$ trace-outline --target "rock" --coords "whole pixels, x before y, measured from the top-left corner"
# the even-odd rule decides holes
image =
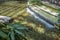
[[[13,22],[13,18],[5,16],[0,16],[0,23],[12,23]]]

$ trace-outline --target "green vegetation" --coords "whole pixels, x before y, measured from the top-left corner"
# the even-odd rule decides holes
[[[59,24],[60,22],[60,14],[59,12],[58,19]]]
[[[0,39],[2,40],[6,40],[4,39],[9,40],[16,40],[14,39],[19,40],[28,40],[25,38],[24,31],[27,30],[29,29],[23,25],[22,25],[19,23],[10,23],[6,25],[1,23],[0,26]],[[18,37],[18,38],[17,39],[17,37]]]
[[[59,28],[58,29],[60,28],[60,23],[59,25],[60,21],[60,7],[56,7],[52,4],[43,3],[41,4],[37,4],[40,6],[44,6],[49,9],[58,13],[57,17],[55,17],[51,15],[48,14],[50,13],[46,12],[49,13],[45,15],[47,15],[47,17],[52,18],[49,20],[53,20],[51,21],[56,22],[57,25],[55,25]],[[44,14],[46,13],[43,14],[45,16]],[[50,16],[50,17],[49,17],[49,16]]]
[[[60,29],[60,12],[58,15],[58,19],[56,25],[57,29]]]
[[[17,23],[13,22],[15,23],[10,23],[6,25],[7,24],[0,24],[0,40],[27,40],[25,35],[24,31],[28,29],[23,25],[19,23],[21,22]],[[27,13],[25,11],[26,5],[25,4],[27,3],[21,3],[23,2],[19,3],[17,2],[19,1],[8,1],[10,2],[5,2],[0,5],[0,15],[13,17],[14,19],[15,20],[19,18],[18,16],[24,13]],[[21,5],[20,6],[20,4],[21,4]],[[16,19],[16,17],[17,17],[17,18]]]
[[[41,15],[47,19],[51,20],[49,21],[57,22],[57,17],[56,17],[45,11],[41,9],[40,10],[36,9],[40,14]],[[37,7],[37,6],[36,5],[36,7]]]
[[[40,9],[37,6],[43,7],[44,5],[45,9],[48,9],[51,10],[51,12],[56,12],[56,13],[60,13],[60,9],[57,8],[57,9],[55,7],[52,7],[52,5],[47,5],[46,3],[45,4],[40,1],[38,3],[37,0],[36,1],[37,3],[34,5],[34,3],[29,3],[32,4],[32,6],[35,6],[36,8],[38,8],[38,9],[35,10],[38,10],[42,16],[44,16],[46,18],[54,22],[57,22],[58,21],[58,17],[57,17],[58,15],[55,17],[56,16],[50,15],[50,13],[45,11],[44,10]],[[37,5],[36,7],[35,5]],[[53,11],[53,10],[55,10]],[[39,9],[39,10],[38,9]]]
[[[0,5],[0,15],[13,17],[14,19],[14,23],[10,23],[6,25],[7,24],[2,25],[1,23],[0,30],[1,28],[0,33],[0,40],[53,40],[60,39],[60,35],[59,30],[52,30],[54,31],[47,29],[49,28],[45,28],[45,26],[35,19],[33,16],[26,12],[26,5],[27,7],[26,3],[21,2],[23,3],[16,1],[8,1],[10,2],[6,2]],[[44,13],[44,12],[43,11],[43,13]],[[47,13],[47,15],[48,15],[48,14]],[[27,29],[28,29],[28,30],[27,31]],[[3,35],[2,36],[2,34],[3,34]]]
[[[1,10],[0,8],[0,15],[8,16],[12,17],[16,17],[24,12],[26,7],[26,3],[24,4],[16,2],[18,1],[13,2],[15,1],[8,1],[10,2],[6,2],[1,5],[0,6]],[[2,7],[3,7],[3,8],[2,9]],[[3,14],[2,15],[2,13],[3,13]],[[14,16],[14,14],[15,14],[15,15]]]
[[[30,3],[35,4],[40,3],[40,0],[29,0]]]

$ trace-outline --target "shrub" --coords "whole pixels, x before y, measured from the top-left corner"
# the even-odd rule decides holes
[[[22,25],[19,23],[9,23],[8,25],[2,24],[0,24],[0,39],[3,40],[23,40],[21,39],[27,40],[25,37],[24,31],[28,29],[28,28],[23,25]]]

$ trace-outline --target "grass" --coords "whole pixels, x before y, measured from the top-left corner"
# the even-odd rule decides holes
[[[15,2],[16,3],[12,2],[10,5],[7,3],[11,3],[10,2],[6,3],[4,6],[4,4],[0,5],[0,11],[1,9],[0,14],[0,15],[9,16],[14,18],[15,20],[13,21],[18,22],[19,22],[24,25],[28,27],[29,29],[29,31],[24,32],[27,33],[26,36],[27,40],[55,40],[56,38],[56,36],[58,36],[57,40],[58,39],[59,39],[59,34],[58,30],[57,32],[51,31],[45,28],[42,24],[35,20],[33,16],[26,12],[26,3],[22,3],[20,4],[22,5],[18,5],[21,3],[17,3]],[[6,4],[7,4],[7,5],[6,6]],[[16,4],[17,4],[17,5],[16,6]],[[13,5],[13,6],[12,7],[12,5]],[[52,37],[52,35],[53,35],[53,36]],[[57,35],[57,34],[58,34],[58,35]]]
[[[40,13],[42,15],[46,18],[54,22],[57,22],[58,17],[57,17],[50,15],[51,14],[41,9],[39,10],[37,9]],[[54,9],[54,12],[59,13],[60,13],[59,9],[54,8],[48,5],[41,3],[36,3],[38,4],[34,4],[40,6],[44,6],[48,9],[49,9],[53,12]],[[34,6],[35,5],[33,5],[33,6]],[[37,6],[37,8],[38,8],[38,7]],[[58,16],[58,15],[57,14],[57,16]]]
[[[47,18],[52,21],[55,22],[57,22],[57,17],[53,16],[48,13],[44,11],[40,10],[40,14],[42,15],[46,18]],[[41,14],[41,13],[42,13],[43,14]],[[47,13],[47,14],[46,15],[46,13]]]
[[[50,5],[42,3],[41,4],[37,4],[41,6],[42,5],[46,6],[46,7],[51,9],[52,10],[57,11],[55,12],[59,12],[59,9],[55,7],[52,7],[52,4]]]
[[[53,22],[57,22],[57,17],[51,15],[47,12],[46,12],[43,10],[42,10],[36,6],[35,7],[39,9],[36,9],[40,14],[41,15],[47,19],[53,21]]]
[[[12,6],[12,5],[7,5],[8,3],[4,5],[1,5],[1,6],[4,6],[3,8],[1,7],[0,15],[4,15],[7,16],[8,15],[8,16],[11,16],[15,14],[18,14],[18,15],[20,14],[19,12],[21,12],[21,10],[23,10],[25,8],[25,5],[24,4],[21,4],[21,5],[17,5],[17,3]],[[3,10],[3,9],[5,9]],[[12,4],[12,3],[11,3]],[[14,6],[15,5],[15,6]],[[6,7],[6,8],[5,7]],[[22,7],[22,8],[21,8]],[[3,13],[3,14],[2,14]],[[17,16],[17,15],[16,16]]]

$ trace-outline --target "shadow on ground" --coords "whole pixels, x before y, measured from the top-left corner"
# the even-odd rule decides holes
[[[27,36],[28,40],[60,40],[59,37],[58,33],[50,31],[46,31],[45,33],[40,33],[36,31],[34,30],[36,29],[31,28],[30,27],[28,32],[27,30]],[[46,30],[46,29],[45,28],[45,30]]]

